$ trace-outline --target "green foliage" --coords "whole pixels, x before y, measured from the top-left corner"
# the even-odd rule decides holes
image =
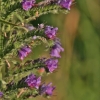
[[[39,17],[46,14],[51,13],[56,14],[60,12],[66,13],[67,15],[68,11],[69,10],[61,8],[61,6],[54,4],[51,5],[51,1],[55,1],[57,0],[52,0],[45,3],[45,1],[40,2],[30,9],[31,10],[26,11],[22,9],[22,7],[21,0],[1,0],[0,17],[0,91],[4,92],[4,94],[2,100],[25,100],[35,96],[32,94],[36,94],[37,96],[38,91],[35,89],[33,89],[27,88],[26,84],[21,84],[21,82],[20,81],[31,73],[33,73],[37,75],[37,76],[41,76],[42,74],[39,73],[38,70],[43,67],[45,67],[44,63],[39,63],[33,64],[34,58],[40,57],[40,55],[39,55],[35,57],[26,57],[24,61],[20,61],[18,57],[18,50],[22,49],[20,48],[26,45],[30,47],[32,50],[37,46],[42,46],[41,51],[43,47],[43,49],[46,49],[46,51],[49,51],[54,44],[54,40],[48,38],[44,33],[44,28],[34,27],[34,29],[30,31],[26,25],[32,25],[27,23],[29,23]],[[33,36],[36,36],[36,39],[33,39]]]

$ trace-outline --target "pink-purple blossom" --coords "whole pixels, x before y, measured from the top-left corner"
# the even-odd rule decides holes
[[[70,9],[71,4],[72,6],[72,0],[58,0],[58,4],[64,8],[68,9],[69,11]]]
[[[64,50],[64,48],[62,48],[61,44],[58,39],[55,39],[55,43],[52,47],[50,53],[51,56],[54,57],[61,58],[60,53],[61,52],[65,51]]]
[[[52,73],[56,68],[57,70],[58,64],[58,59],[56,59],[50,58],[52,59],[47,59],[45,62],[46,67],[47,71],[48,72]]]
[[[22,8],[27,11],[32,8],[32,5],[33,7],[36,1],[34,0],[23,0],[22,3]]]
[[[25,46],[23,47],[19,50],[18,51],[18,55],[21,60],[23,60],[31,51],[30,47],[29,46]]]
[[[3,92],[0,91],[0,99],[3,95]]]
[[[35,27],[33,25],[27,24],[24,26],[29,30],[27,31],[31,31],[35,29]]]
[[[46,36],[50,39],[54,39],[56,36],[56,35],[58,28],[57,27],[55,28],[51,26],[46,26],[44,30],[46,30],[44,32]]]
[[[52,96],[53,92],[53,91],[55,88],[56,87],[52,86],[52,83],[47,84],[49,85],[44,84],[39,87],[39,94],[41,95]]]
[[[29,46],[25,46],[20,49],[28,54],[31,52],[31,48],[30,50]]]
[[[45,28],[44,27],[44,24],[42,23],[40,24],[38,24],[38,28],[41,29]]]
[[[33,74],[29,74],[31,75],[27,76],[26,80],[25,78],[25,82],[30,88],[34,88],[34,86],[37,90],[38,89],[41,82],[41,77],[37,77],[37,76]]]

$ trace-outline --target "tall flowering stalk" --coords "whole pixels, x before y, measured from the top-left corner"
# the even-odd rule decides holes
[[[34,20],[38,17],[45,14],[58,12],[58,13],[62,11],[66,13],[70,10],[70,7],[72,3],[72,0],[45,0],[38,3],[37,4],[37,0],[12,0],[12,3],[8,0],[1,0],[0,25],[0,99],[5,100],[15,100],[15,98],[19,100],[25,100],[29,98],[34,98],[41,95],[45,97],[51,97],[55,89],[55,85],[53,87],[51,82],[46,85],[46,81],[44,84],[41,77],[45,75],[45,74],[52,73],[58,68],[58,62],[60,57],[61,59],[61,54],[64,50],[61,44],[59,39],[57,37],[58,29],[59,28],[48,25],[43,24],[45,23],[38,24],[38,27],[36,27],[32,24],[30,22]],[[34,48],[39,45],[41,45],[44,43],[46,48],[49,52],[50,56],[47,56],[39,58],[38,57],[39,53],[34,59]]]

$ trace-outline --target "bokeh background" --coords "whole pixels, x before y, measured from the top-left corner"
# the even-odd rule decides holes
[[[59,32],[58,36],[61,40],[63,46],[65,50],[62,54],[62,58],[60,59],[59,66],[58,70],[51,75],[48,75],[48,76],[45,80],[49,82],[51,80],[56,87],[54,94],[50,100],[100,100],[100,0],[75,0],[72,5],[69,14],[66,15],[61,13],[56,15],[48,14],[50,15],[45,15],[38,19],[37,18],[38,23],[45,22],[46,24],[55,26],[59,27]],[[38,100],[46,100],[45,98],[39,97]]]

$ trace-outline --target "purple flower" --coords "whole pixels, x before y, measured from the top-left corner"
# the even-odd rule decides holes
[[[53,57],[61,58],[60,53],[61,52],[65,51],[64,50],[62,47],[60,41],[59,43],[59,39],[58,41],[56,38],[55,43],[54,45],[51,49],[50,55]]]
[[[32,25],[26,24],[25,27],[30,31],[34,30],[36,28]]]
[[[19,49],[18,54],[21,60],[25,59],[23,58],[27,56],[27,53],[21,50],[20,51]]]
[[[57,27],[55,28],[50,26],[46,26],[45,29],[45,34],[48,38],[53,39],[57,36],[56,35],[58,28]]]
[[[37,36],[35,34],[33,37],[33,40],[36,40],[37,38]]]
[[[4,95],[2,94],[4,93],[0,92],[0,98]]]
[[[31,52],[31,48],[30,50],[29,46],[25,46],[21,48],[18,52],[18,54],[21,60],[22,60]]]
[[[42,23],[43,24],[38,24],[38,28],[41,29],[45,28],[44,27],[44,24]]]
[[[70,7],[72,3],[72,0],[59,0],[58,3],[60,5],[64,8],[68,8],[66,9],[70,10]]]
[[[52,83],[47,84],[49,85],[44,84],[39,87],[39,94],[42,95],[51,96],[53,92],[53,91],[55,88],[56,87],[52,86],[51,87]]]
[[[47,66],[47,71],[49,71],[51,73],[56,69],[58,64],[58,60],[56,59],[54,59],[50,58],[52,59],[47,59],[45,62],[46,68]]]
[[[34,87],[38,89],[41,82],[41,77],[39,77],[35,76],[37,75],[31,74],[28,76],[27,77],[25,80],[25,81],[30,88],[33,88]]]
[[[22,8],[27,11],[28,10],[32,8],[33,5],[34,7],[35,0],[23,0],[22,4]]]
[[[22,48],[20,49],[28,54],[31,52],[31,48],[30,50],[29,46],[25,46]]]

